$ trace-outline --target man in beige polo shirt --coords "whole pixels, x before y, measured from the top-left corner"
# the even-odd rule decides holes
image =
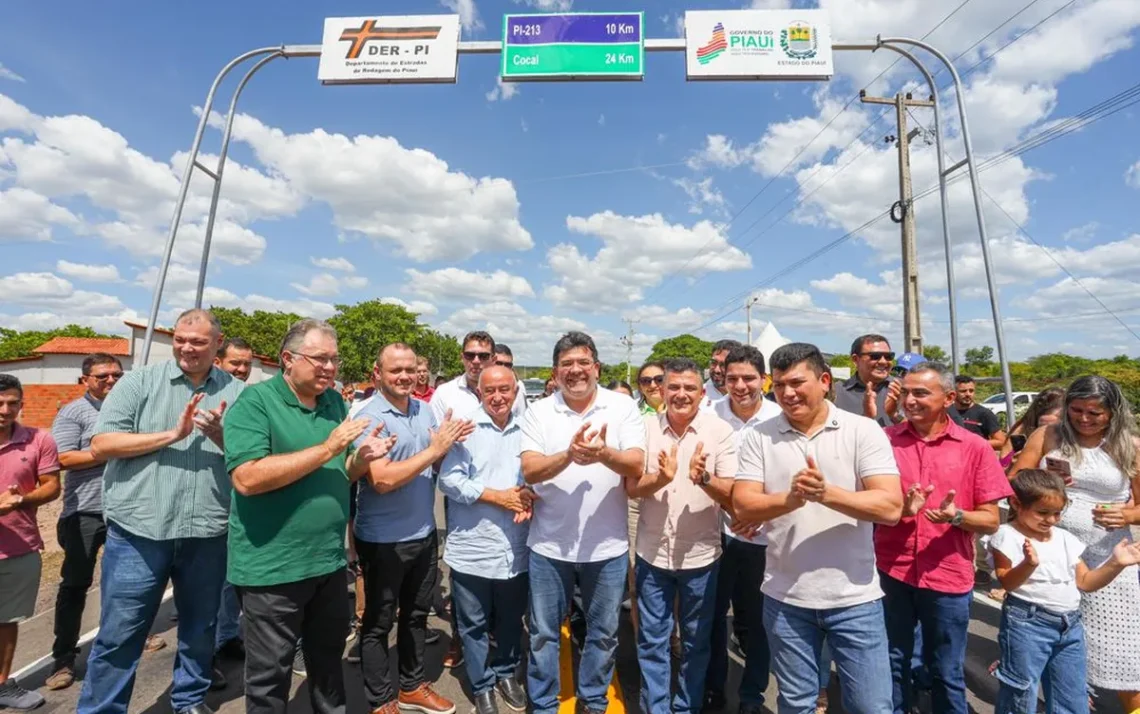
[[[638,525],[636,569],[637,606],[640,620],[636,647],[642,676],[641,702],[644,714],[685,714],[701,711],[705,675],[710,655],[710,638],[715,606],[715,588],[721,551],[720,506],[730,506],[734,475],[737,469],[734,429],[713,413],[700,410],[705,395],[699,367],[690,359],[676,359],[665,362],[665,413],[646,416],[647,444],[647,471],[639,478],[626,478],[627,494],[642,498]],[[678,599],[682,650],[677,692],[670,698],[671,669],[670,638],[674,625],[674,601]]]
[[[871,419],[840,410],[826,400],[831,378],[819,349],[812,345],[794,342],[775,351],[770,360],[776,397],[783,413],[745,434],[740,446],[740,464],[733,491],[735,514],[741,521],[764,521],[769,543],[764,581],[764,622],[769,640],[772,668],[778,687],[779,714],[813,713],[818,695],[818,661],[825,636],[839,670],[844,711],[850,714],[880,714],[893,710],[890,667],[882,600],[872,541],[872,524],[893,525],[900,520],[903,502],[898,470],[889,441],[881,428]]]

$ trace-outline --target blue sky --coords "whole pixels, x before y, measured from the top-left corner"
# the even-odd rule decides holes
[[[840,352],[856,333],[879,330],[901,344],[898,227],[883,219],[794,270],[786,269],[883,212],[897,197],[893,112],[849,101],[860,87],[881,95],[915,87],[916,73],[882,55],[839,53],[831,83],[686,83],[681,53],[650,53],[642,82],[497,84],[498,56],[463,56],[456,85],[321,87],[315,59],[277,60],[254,79],[240,104],[208,279],[207,303],[328,315],[334,304],[381,297],[409,304],[429,323],[453,333],[488,327],[527,362],[545,363],[550,343],[566,329],[587,329],[610,361],[622,358],[623,317],[638,318],[635,356],[645,355],[655,339],[698,328],[703,338],[744,337],[744,299],[754,294],[753,332],[771,320],[784,335]],[[1,325],[23,328],[77,322],[120,333],[122,320],[145,318],[178,180],[205,92],[217,70],[234,55],[260,45],[319,42],[324,15],[369,15],[376,3],[198,3],[191,14],[163,4],[134,2],[103,8],[82,3],[13,5],[0,26],[0,243],[3,247]],[[1011,355],[1018,358],[1060,349],[1091,356],[1140,353],[1140,341],[1088,295],[1089,291],[1139,333],[1140,307],[1133,284],[1140,271],[1140,147],[1135,109],[1127,109],[981,173]],[[921,36],[956,9],[929,39],[968,67],[997,52],[965,76],[967,104],[979,154],[991,157],[1132,86],[1139,63],[1140,4],[1132,0],[977,0],[936,4],[914,0],[825,1],[837,40],[867,41],[879,33]],[[464,39],[499,39],[502,13],[538,10],[645,11],[646,37],[677,37],[684,9],[741,8],[745,1],[636,4],[587,0],[386,0],[385,14],[460,13]],[[974,218],[964,182],[951,188],[962,347],[994,343]],[[949,347],[944,263],[936,195],[916,204],[924,337]],[[160,319],[165,321],[192,301],[209,186],[195,179]],[[912,148],[916,190],[934,183],[934,148],[920,138]],[[952,92],[942,93],[952,160],[962,157]],[[215,121],[202,147],[212,158],[221,143]],[[223,112],[237,77],[224,84],[216,110]],[[790,7],[790,0],[754,0],[755,8]],[[63,16],[68,29],[64,41],[50,42]],[[929,110],[914,110],[914,122],[931,127]],[[1016,230],[1021,223],[1047,253]]]

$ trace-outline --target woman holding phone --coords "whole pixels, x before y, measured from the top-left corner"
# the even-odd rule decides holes
[[[1069,504],[1057,525],[1078,537],[1086,547],[1084,556],[1089,564],[1107,561],[1117,542],[1131,539],[1129,525],[1140,523],[1140,508],[1130,504],[1140,503],[1140,443],[1134,433],[1135,422],[1127,401],[1116,384],[1098,375],[1078,378],[1066,392],[1062,419],[1056,424],[1033,431],[1010,472],[1010,479],[1023,469],[1042,468],[1060,476],[1067,485]],[[1109,586],[1097,592],[1082,594],[1080,610],[1088,642],[1088,679],[1090,684],[1117,693],[1127,713],[1140,709],[1140,587],[1135,565]]]
[[[1024,449],[1030,435],[1040,427],[1059,423],[1062,414],[1065,390],[1058,387],[1050,387],[1038,393],[1023,416],[1015,423],[999,452],[1003,468],[1007,469],[1013,464],[1020,452]]]

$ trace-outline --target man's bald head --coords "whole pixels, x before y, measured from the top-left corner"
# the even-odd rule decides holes
[[[505,381],[509,383],[514,383],[518,380],[513,370],[502,366],[494,365],[484,369],[480,374],[478,382],[479,389],[484,389],[486,385],[500,384]]]
[[[502,366],[492,365],[483,369],[479,376],[478,385],[478,390],[483,409],[495,422],[501,426],[505,425],[510,418],[517,394],[518,386],[517,380],[513,370]]]

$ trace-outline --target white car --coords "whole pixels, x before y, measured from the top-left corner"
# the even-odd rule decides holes
[[[981,405],[990,410],[997,415],[1003,415],[1006,411],[1006,406],[1005,393],[998,393],[984,400]],[[1013,401],[1015,412],[1019,414],[1024,412],[1032,402],[1037,393],[1035,392],[1013,392]]]

